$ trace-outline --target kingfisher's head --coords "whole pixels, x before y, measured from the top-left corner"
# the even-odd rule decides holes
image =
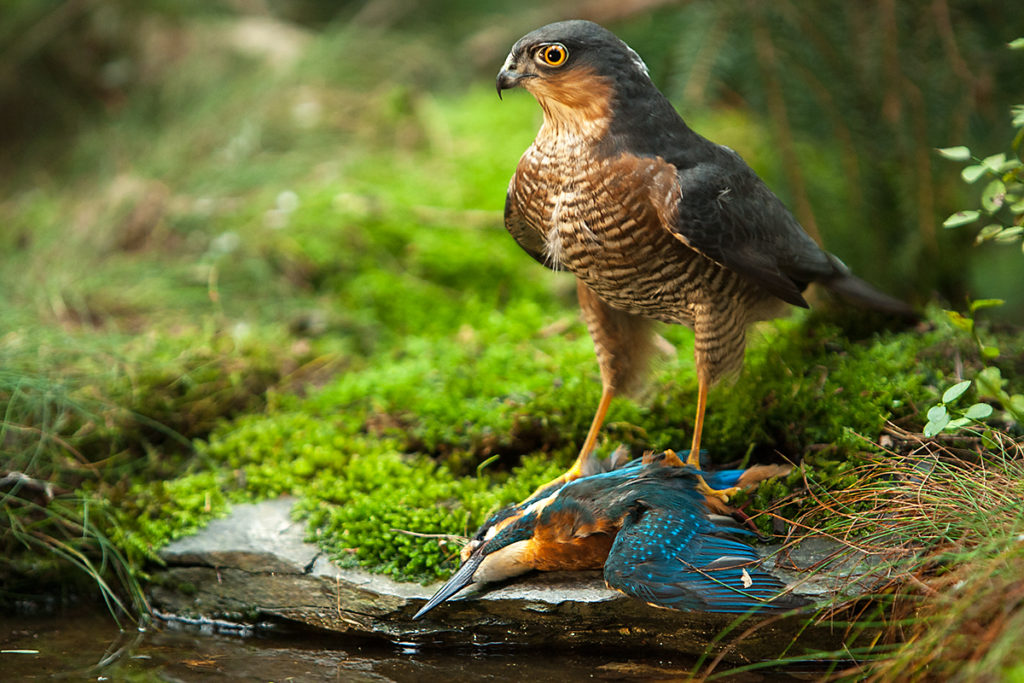
[[[479,584],[499,581],[528,572],[534,568],[531,561],[530,542],[534,535],[538,517],[537,511],[521,504],[508,507],[492,516],[462,550],[462,563],[459,568],[449,579],[413,617],[417,619],[470,584]]]
[[[621,447],[607,460],[589,459],[580,478],[568,481],[559,478],[540,488],[523,502],[507,506],[489,518],[462,550],[460,567],[415,615],[416,620],[468,585],[494,582],[520,575],[537,568],[547,569],[558,568],[591,569],[601,565],[607,555],[613,533],[608,519],[597,519],[580,503],[580,499],[593,497],[594,491],[607,489],[619,480],[593,476],[625,467],[629,451]],[[572,545],[593,535],[602,535],[596,544]],[[556,553],[566,553],[563,564],[551,554],[554,546],[558,547]]]
[[[614,34],[593,22],[573,20],[550,24],[529,33],[515,43],[497,77],[496,84],[499,96],[503,90],[521,86],[536,98],[544,110],[546,119],[555,124],[569,124],[577,127],[586,122],[607,122],[611,117],[616,98],[621,97],[632,87],[652,87],[646,66],[638,55]]]

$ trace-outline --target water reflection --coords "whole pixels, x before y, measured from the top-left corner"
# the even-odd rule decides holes
[[[248,636],[226,635],[210,624],[164,624],[140,630],[119,631],[106,613],[98,612],[52,617],[0,618],[0,679],[15,681],[55,677],[104,681],[202,681],[219,680],[399,682],[429,680],[525,680],[542,683],[590,678],[621,681],[686,680],[694,667],[694,661],[633,653],[557,652],[512,650],[500,647],[476,647],[454,652],[405,642],[388,645],[375,642],[353,642],[341,636],[325,636],[266,628],[248,631]],[[766,680],[794,680],[789,675],[749,673],[718,679],[741,683]]]

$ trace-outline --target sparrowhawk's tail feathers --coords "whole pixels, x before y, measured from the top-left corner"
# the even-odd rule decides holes
[[[906,303],[884,293],[860,278],[852,274],[842,261],[833,255],[826,252],[835,269],[835,274],[830,278],[822,280],[822,284],[846,300],[856,305],[883,313],[908,317],[917,317],[916,312]]]
[[[838,258],[820,248],[791,213],[739,156],[727,148],[715,145],[703,148],[716,151],[706,160],[678,170],[673,177],[674,185],[669,191],[659,188],[663,203],[658,212],[665,227],[683,242],[706,257],[741,275],[787,303],[806,308],[808,304],[801,293],[810,282],[819,282],[852,303],[885,313],[907,316],[916,315],[907,304],[883,293],[854,275]],[[664,174],[660,174],[656,185],[666,185]]]

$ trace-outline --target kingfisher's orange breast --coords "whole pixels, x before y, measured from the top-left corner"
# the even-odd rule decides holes
[[[530,542],[526,555],[528,563],[536,569],[542,571],[573,571],[603,568],[614,541],[614,535],[596,534],[585,538],[577,539],[570,542],[550,543]]]
[[[570,510],[559,510],[546,517],[543,523],[538,526],[528,544],[526,552],[527,563],[542,571],[601,569],[605,563],[621,523],[608,518],[590,518],[589,514],[582,517],[578,512]]]

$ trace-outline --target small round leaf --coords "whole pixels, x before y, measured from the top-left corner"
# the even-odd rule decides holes
[[[1024,395],[1020,394],[1015,394],[1010,397],[1009,405],[1004,406],[1009,410],[1016,415],[1024,415]]]
[[[966,426],[971,423],[971,420],[965,417],[961,417],[952,420],[948,422],[944,429],[946,431],[954,431]]]
[[[1020,226],[1015,226],[1013,227],[1003,229],[995,238],[997,242],[1009,242],[1016,241],[1024,232],[1024,227]]]
[[[980,420],[988,417],[993,413],[993,408],[990,404],[984,403],[975,403],[966,410],[964,414],[965,417],[975,420]]]
[[[1005,300],[997,298],[987,298],[983,299],[978,299],[970,301],[970,310],[972,314],[979,310],[1001,306],[1005,304]]]
[[[942,402],[947,404],[956,401],[959,397],[963,395],[972,384],[972,380],[965,380],[948,388],[944,393],[942,397]],[[929,419],[931,419],[931,411],[929,411]]]
[[[949,418],[947,414],[942,420],[936,421],[929,421],[925,426],[923,432],[926,437],[933,437],[940,433],[946,426],[949,422]]]
[[[1005,153],[999,153],[997,154],[991,155],[982,160],[981,164],[989,170],[995,173],[999,173],[1003,164],[1005,163],[1006,159]]]
[[[936,149],[938,153],[945,158],[956,161],[968,161],[971,157],[971,153],[969,148],[965,146],[953,146],[955,147],[941,148]]]
[[[992,238],[1003,230],[1003,226],[997,223],[993,223],[982,227],[975,239],[975,244],[980,244]]]
[[[976,378],[979,394],[989,396],[998,396],[1002,391],[1003,386],[1007,381],[1001,377],[1001,372],[997,366],[989,366],[979,371]]]
[[[959,211],[949,216],[943,223],[943,228],[953,228],[968,224],[977,220],[980,215],[980,212],[975,210],[965,210],[963,211]]]
[[[973,319],[965,316],[956,311],[945,311],[949,320],[956,328],[969,333],[973,331],[974,323]]]
[[[1002,180],[997,179],[988,183],[985,187],[982,193],[981,200],[982,207],[989,213],[994,213],[1000,209],[1004,204],[1006,199],[1006,187]]]
[[[986,168],[981,165],[971,165],[964,168],[961,172],[962,179],[969,184],[976,182],[979,178],[985,174]]]

